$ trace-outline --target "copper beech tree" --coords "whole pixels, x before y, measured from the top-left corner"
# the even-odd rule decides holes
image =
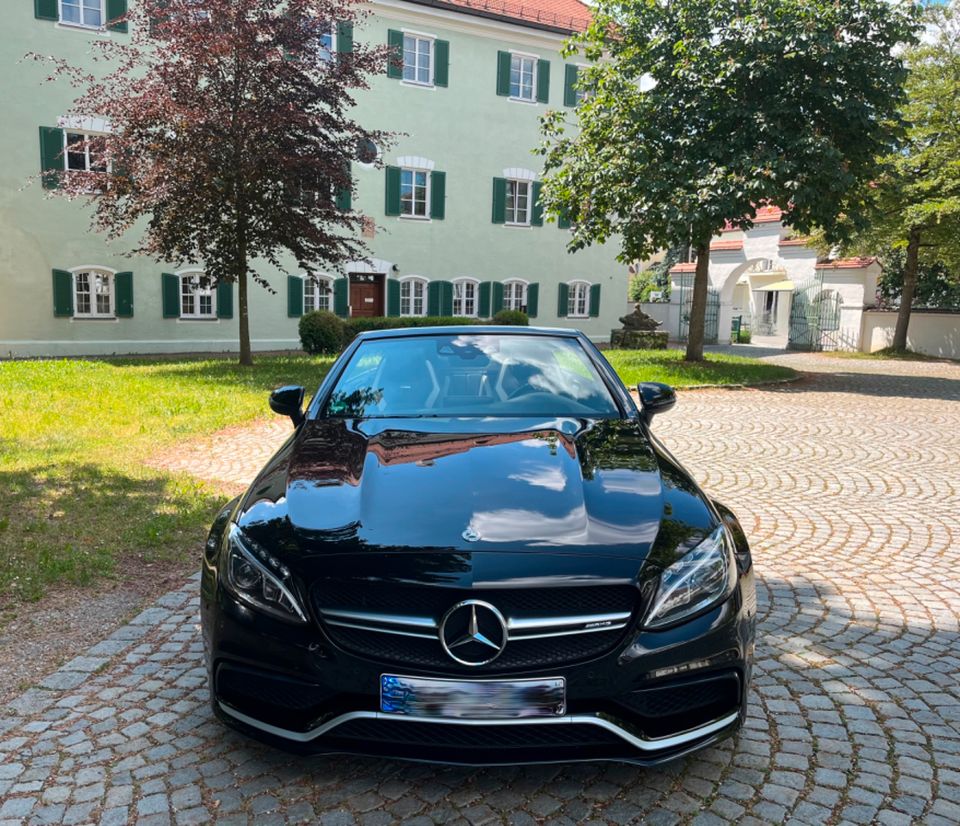
[[[94,228],[115,239],[130,233],[140,236],[131,252],[165,262],[187,262],[202,266],[213,283],[237,282],[240,364],[252,365],[249,325],[249,281],[272,289],[262,270],[264,263],[282,271],[290,260],[309,277],[367,255],[359,234],[364,217],[349,208],[352,189],[350,166],[359,149],[389,141],[389,134],[363,128],[352,116],[355,90],[368,88],[368,76],[385,70],[388,49],[353,41],[353,26],[366,13],[352,0],[140,0],[123,21],[129,26],[130,37],[95,40],[92,70],[83,70],[53,58],[50,78],[65,77],[80,91],[67,120],[94,118],[104,123],[105,135],[71,149],[92,151],[91,172],[45,172],[45,184],[59,194],[90,201]]]

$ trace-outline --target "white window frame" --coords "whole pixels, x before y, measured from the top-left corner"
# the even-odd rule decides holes
[[[523,279],[514,278],[503,281],[504,292],[503,301],[503,308],[509,310],[517,310],[527,313],[528,291],[529,282]],[[519,302],[516,296],[511,296],[508,300],[508,286],[511,293],[515,292],[519,292]]]
[[[109,174],[112,169],[112,162],[107,160],[105,170],[97,170],[91,169],[91,159],[90,144],[92,139],[99,138],[106,138],[109,133],[66,127],[62,127],[63,145],[63,165],[65,173],[77,172],[83,174]],[[85,167],[82,171],[69,168],[69,139],[70,135],[79,135],[83,137],[84,145]]]
[[[333,62],[336,58],[338,52],[337,37],[337,25],[333,22],[325,34],[329,35],[330,39],[330,44],[329,48],[325,48],[321,41],[319,45],[319,52],[321,61],[328,63]]]
[[[401,171],[400,194],[400,218],[408,220],[427,221],[431,219],[430,211],[431,201],[431,170],[426,167],[405,165],[400,167]],[[405,173],[410,173],[414,176],[413,181],[413,198],[411,202],[413,212],[409,213],[404,212],[403,184],[403,177]],[[425,188],[424,215],[416,215],[416,191],[417,187],[415,175],[422,173],[425,177]]]
[[[531,54],[519,52],[511,52],[510,83],[510,90],[509,99],[516,101],[527,103],[537,103],[537,90],[539,57]],[[522,69],[524,61],[530,61],[532,65],[530,92],[530,96],[526,97],[522,95],[523,87],[523,73]],[[513,64],[515,60],[520,61],[520,77],[517,89],[517,95],[513,91]]]
[[[531,198],[532,200],[532,181],[526,179],[514,178],[506,178],[506,185],[507,189],[506,196],[509,204],[511,200],[510,188],[512,184],[514,188],[514,194],[512,198],[512,210],[514,214],[514,220],[509,220],[509,214],[511,210],[511,206],[506,204],[504,219],[506,225],[526,227],[531,225],[532,209]],[[520,186],[524,186],[526,189],[525,219],[521,221],[516,220],[518,211],[519,193]]]
[[[589,316],[591,283],[584,280],[574,280],[567,283],[569,288],[567,310],[567,318],[588,318]],[[577,305],[580,301],[581,293],[582,297],[583,312],[578,312]]]
[[[317,275],[312,278],[309,276],[300,276],[303,283],[303,310],[304,314],[317,310],[324,309],[331,312],[333,311],[333,281],[331,277],[326,275]],[[322,285],[326,285],[327,307],[323,307],[319,306],[320,293],[319,289]],[[312,297],[308,297],[308,288],[312,294]]]
[[[106,22],[106,17],[105,0],[97,0],[99,7],[100,19],[100,23],[95,25],[90,23],[83,22],[86,10],[86,0],[79,0],[75,3],[69,5],[79,5],[81,19],[79,22],[66,20],[63,13],[64,0],[58,0],[58,18],[61,25],[94,30],[100,30],[105,28]]]
[[[203,270],[195,269],[187,270],[177,273],[178,279],[178,293],[179,319],[193,321],[217,320],[217,290],[215,285],[209,286],[211,301],[211,313],[201,313],[198,309],[200,305],[198,293],[194,291],[194,311],[186,314],[183,309],[184,287],[184,279],[189,279],[207,277]]]
[[[399,308],[400,316],[405,317],[425,317],[427,314],[428,292],[429,280],[421,276],[411,275],[399,279],[400,289],[400,301]],[[417,313],[414,308],[414,303],[417,299],[413,292],[415,285],[418,285],[422,291],[420,298],[421,302],[421,312]],[[409,288],[409,294],[405,299],[403,293],[405,287]],[[407,312],[404,311],[404,302],[407,301]]]
[[[95,319],[116,319],[115,270],[100,266],[83,266],[70,269],[72,276],[73,318],[78,320]],[[96,310],[96,297],[90,284],[90,312],[79,312],[78,277],[83,274],[93,274],[107,276],[109,288],[109,311],[105,313]]]
[[[435,47],[436,36],[414,31],[402,30],[403,39],[402,50],[403,57],[402,76],[401,80],[405,84],[422,87],[433,87],[434,83],[436,62]],[[419,62],[420,55],[419,44],[421,40],[429,45],[427,56],[427,80],[419,80],[416,76],[421,66]],[[416,42],[414,51],[415,61],[413,68],[414,77],[410,78],[406,76],[408,65],[406,58],[406,40],[409,36]]]
[[[455,317],[459,317],[474,318],[478,317],[479,291],[480,283],[477,279],[469,277],[462,277],[453,280],[453,295],[452,312]],[[462,312],[458,312],[458,303],[457,290],[458,286],[464,287],[470,284],[473,288],[473,295],[471,299],[467,298],[465,291],[463,295],[460,299]],[[466,301],[473,300],[473,312],[466,312]]]

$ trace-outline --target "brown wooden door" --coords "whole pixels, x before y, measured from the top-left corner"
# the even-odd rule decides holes
[[[351,317],[378,317],[384,315],[383,286],[383,275],[357,274],[350,274],[350,295]]]

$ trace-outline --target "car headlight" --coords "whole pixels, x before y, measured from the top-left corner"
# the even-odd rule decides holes
[[[226,563],[227,581],[232,591],[241,599],[261,611],[288,620],[307,622],[307,617],[293,593],[289,583],[291,574],[288,568],[265,549],[241,531],[237,525],[231,523],[228,535],[228,553]]]
[[[658,588],[645,623],[645,628],[655,628],[664,626],[694,615],[727,597],[734,589],[737,579],[736,567],[725,529],[721,526],[684,556],[661,573]]]

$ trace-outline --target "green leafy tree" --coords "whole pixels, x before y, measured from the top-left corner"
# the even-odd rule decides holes
[[[913,307],[919,306],[935,308],[960,308],[960,273],[957,269],[949,267],[942,261],[921,256],[917,262],[916,283],[913,299]],[[906,249],[902,246],[891,246],[878,252],[878,256],[882,269],[878,290],[881,300],[886,304],[900,304],[905,281],[906,263]]]
[[[581,51],[593,64],[580,75],[585,96],[572,125],[561,112],[550,112],[543,119],[545,167],[544,202],[551,213],[569,215],[574,222],[570,251],[620,236],[622,260],[644,260],[656,251],[691,243],[698,257],[686,359],[702,361],[710,240],[729,221],[738,228],[750,228],[758,204],[780,206],[785,222],[803,232],[818,224],[834,234],[840,208],[850,192],[877,174],[877,157],[890,149],[899,135],[898,110],[906,71],[896,45],[913,40],[917,17],[914,5],[875,0],[598,0],[592,26],[569,43],[568,52]]]
[[[923,290],[933,288],[930,278],[938,279],[946,289],[960,270],[960,14],[954,6],[929,6],[925,11],[926,32],[924,42],[907,50],[904,55],[910,70],[906,85],[907,97],[902,108],[902,118],[909,124],[902,148],[881,158],[883,172],[863,187],[851,204],[851,214],[868,220],[848,237],[840,249],[853,254],[873,254],[891,248],[902,251],[902,257],[889,253],[881,255],[886,283],[894,282],[900,305],[892,348],[904,352],[911,312],[915,299],[927,300]]]

